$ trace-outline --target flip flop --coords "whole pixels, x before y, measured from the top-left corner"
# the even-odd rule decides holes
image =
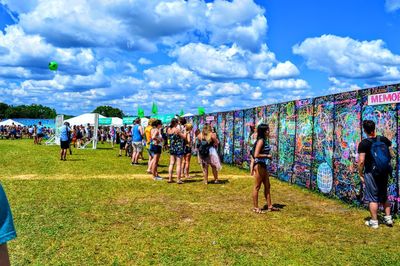
[[[265,214],[265,211],[259,208],[254,208],[251,210],[257,214]]]

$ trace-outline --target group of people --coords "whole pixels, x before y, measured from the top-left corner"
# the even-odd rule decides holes
[[[43,126],[42,122],[38,122],[38,125],[29,126],[25,126],[17,125],[13,123],[10,125],[4,126],[6,125],[0,125],[0,138],[3,139],[20,139],[25,138],[34,139],[34,144],[41,144],[44,137],[53,135],[54,134],[54,130],[52,128]]]
[[[218,176],[218,172],[222,167],[216,150],[219,144],[219,141],[216,134],[212,129],[210,125],[205,125],[201,131],[193,132],[193,126],[187,123],[186,118],[173,118],[169,125],[163,126],[161,120],[155,119],[150,119],[145,129],[141,124],[140,118],[136,119],[132,127],[122,127],[117,131],[116,140],[120,145],[120,149],[119,156],[122,156],[123,149],[131,158],[131,163],[134,167],[139,164],[139,160],[144,158],[143,153],[144,149],[148,154],[147,173],[151,174],[154,180],[163,180],[158,171],[159,162],[162,152],[169,153],[170,161],[168,169],[168,183],[174,182],[173,174],[175,169],[178,184],[182,184],[184,178],[187,179],[191,178],[190,173],[191,156],[195,153],[198,157],[198,162],[202,165],[204,183],[208,183],[208,170],[211,166],[215,184],[219,182]],[[131,155],[126,151],[132,147]]]

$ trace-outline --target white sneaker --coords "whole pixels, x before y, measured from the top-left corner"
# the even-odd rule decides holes
[[[163,178],[158,176],[153,178],[155,179],[153,180],[158,181],[162,181],[163,179]]]
[[[393,225],[393,220],[391,215],[387,216],[384,216],[383,219],[384,224],[390,227],[394,226]]]
[[[369,227],[374,229],[378,229],[379,227],[378,221],[376,220],[372,220],[372,219],[370,220],[365,222],[365,225]]]

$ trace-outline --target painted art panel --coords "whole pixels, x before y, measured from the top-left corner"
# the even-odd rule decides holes
[[[313,161],[311,185],[311,189],[331,196],[334,192],[333,163],[333,157],[334,143],[333,139],[334,131],[334,96],[326,96],[324,97],[316,98],[314,104],[314,113],[313,136]]]
[[[233,141],[234,119],[233,112],[227,112],[225,115],[225,122],[224,143],[224,147],[223,158],[224,163],[231,164],[233,164]]]
[[[296,122],[296,115],[295,102],[288,102],[290,103],[281,104],[279,108],[280,109],[279,126],[279,153],[278,174],[278,178],[282,180],[287,182],[291,180],[293,174],[294,154],[295,150],[294,148],[295,144]]]
[[[255,124],[256,126],[260,124],[265,122],[266,112],[266,106],[262,106],[260,107],[256,107],[255,114]]]
[[[198,119],[198,129],[201,131],[202,130],[204,125],[205,125],[206,121],[205,116],[199,116]]]
[[[225,138],[226,124],[225,113],[218,113],[217,118],[217,136],[220,142],[220,144],[218,148],[218,153],[220,157],[222,162],[225,162],[223,161],[224,155],[224,150]]]
[[[357,204],[360,202],[360,193],[361,183],[358,175],[357,156],[357,149],[361,139],[361,102],[357,91],[355,92],[351,92],[339,94],[335,96],[335,114],[334,151],[335,195],[345,201]]]
[[[266,123],[269,125],[270,129],[269,144],[271,148],[271,153],[273,157],[269,165],[269,169],[270,174],[274,176],[278,176],[278,164],[279,154],[278,150],[279,128],[279,105],[270,105],[265,108],[265,118],[264,123]]]
[[[313,122],[313,99],[307,99],[305,100],[300,100],[296,101],[297,116],[296,127],[296,140],[295,153],[294,174],[292,178],[292,182],[300,186],[310,188],[311,177],[312,157],[312,144]]]
[[[397,144],[397,116],[397,104],[376,105],[370,106],[368,104],[368,95],[371,95],[381,93],[392,92],[395,88],[385,87],[379,87],[366,90],[362,92],[363,107],[362,112],[362,120],[373,120],[376,124],[376,129],[377,135],[384,136],[388,138],[392,143],[392,147],[395,155],[392,159],[393,172],[391,177],[389,178],[388,189],[388,194],[389,200],[392,204],[393,208],[398,198],[397,181],[397,171],[398,171],[396,162],[397,158],[398,149]],[[367,136],[363,131],[363,138],[367,138]]]
[[[243,168],[248,169],[250,168],[251,158],[251,151],[254,143],[256,139],[255,128],[255,109],[248,109],[244,111],[244,137],[243,158]]]
[[[245,111],[241,110],[239,111],[235,111],[234,114],[234,164],[240,167],[242,167],[243,163],[243,156],[244,136],[244,112]]]

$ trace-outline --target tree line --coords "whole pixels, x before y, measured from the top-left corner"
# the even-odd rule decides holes
[[[0,119],[17,118],[47,119],[51,119],[56,118],[57,114],[56,109],[45,106],[39,104],[23,105],[14,106],[3,103],[0,103]],[[98,113],[107,117],[117,117],[122,118],[124,115],[123,111],[117,108],[114,108],[110,106],[98,106],[92,113]],[[74,116],[67,115],[63,118],[67,119]]]

